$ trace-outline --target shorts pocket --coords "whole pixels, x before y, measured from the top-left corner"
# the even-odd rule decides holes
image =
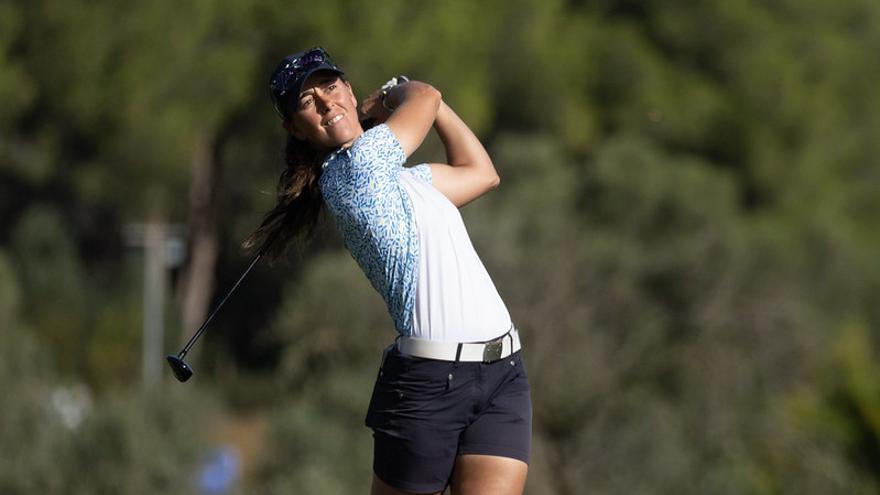
[[[393,349],[386,357],[375,384],[365,422],[370,427],[374,429],[387,427],[394,424],[397,418],[417,419],[423,416],[429,420],[432,413],[445,407],[442,398],[450,390],[454,371],[455,363],[418,358],[402,355]]]

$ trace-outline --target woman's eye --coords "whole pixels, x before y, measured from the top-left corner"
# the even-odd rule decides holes
[[[304,109],[309,107],[312,103],[312,98],[305,98],[300,101],[300,108]]]
[[[333,90],[334,92],[337,87],[337,84],[334,83],[328,86],[328,91],[332,92]]]

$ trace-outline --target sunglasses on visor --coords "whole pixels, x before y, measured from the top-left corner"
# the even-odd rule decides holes
[[[270,80],[270,92],[274,109],[283,118],[287,118],[292,93],[299,90],[306,76],[317,69],[328,69],[342,74],[343,72],[331,59],[325,50],[319,46],[310,50],[286,58],[273,74]]]

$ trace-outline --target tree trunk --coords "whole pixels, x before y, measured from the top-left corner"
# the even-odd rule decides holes
[[[206,316],[213,292],[215,281],[214,273],[218,257],[219,246],[217,222],[218,212],[218,194],[220,167],[218,139],[216,134],[211,136],[205,136],[198,140],[194,148],[192,163],[192,177],[190,189],[189,224],[189,248],[187,261],[183,271],[181,284],[183,341],[187,340],[203,321]]]

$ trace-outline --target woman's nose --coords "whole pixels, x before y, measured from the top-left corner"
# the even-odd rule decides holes
[[[322,113],[326,112],[331,107],[331,101],[329,97],[330,96],[318,94],[316,96],[316,102],[319,109]]]

